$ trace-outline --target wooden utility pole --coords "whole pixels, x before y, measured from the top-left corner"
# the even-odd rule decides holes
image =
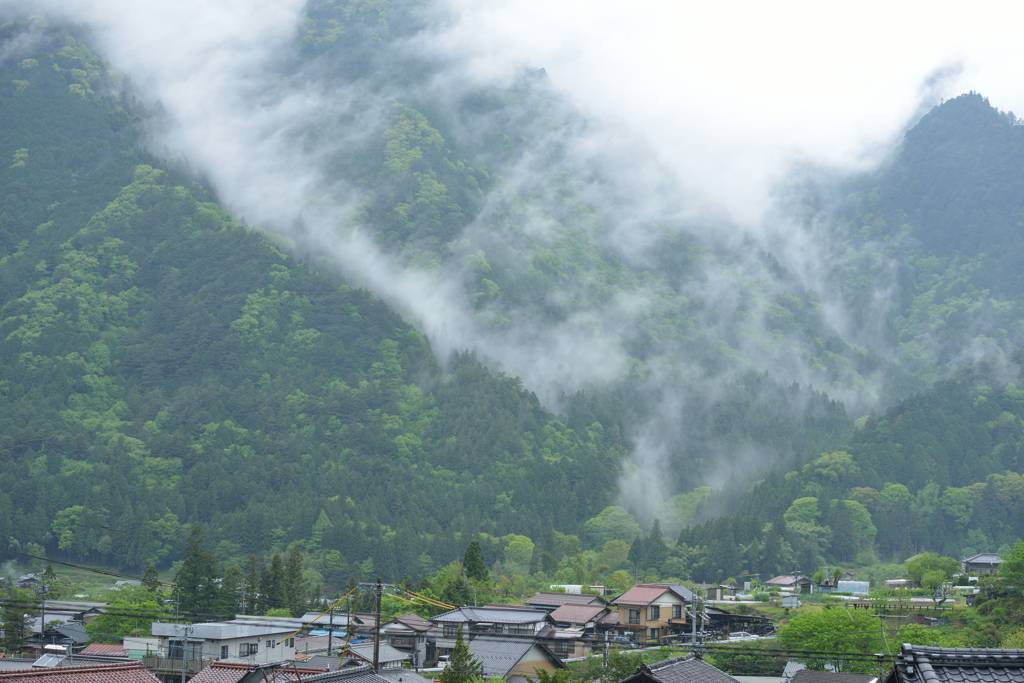
[[[377,581],[375,586],[376,608],[376,617],[374,641],[373,660],[373,666],[374,672],[379,672],[379,655],[380,633],[381,607],[383,587],[381,577],[377,577]]]

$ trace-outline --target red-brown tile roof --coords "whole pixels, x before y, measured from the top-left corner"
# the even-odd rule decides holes
[[[618,598],[613,601],[613,604],[622,605],[640,605],[645,606],[650,604],[664,593],[669,590],[667,586],[646,586],[640,585],[631,589]]]
[[[81,651],[81,655],[121,657],[129,657],[128,653],[124,646],[120,644],[92,643]]]
[[[585,605],[563,604],[551,613],[551,618],[558,623],[585,624],[593,621],[603,613],[607,611],[607,607],[600,605]]]
[[[599,618],[598,622],[602,624],[609,625],[617,625],[619,622],[619,611],[612,611]]]
[[[237,683],[250,671],[254,669],[252,665],[245,663],[238,663],[214,661],[191,679],[192,683]]]
[[[0,672],[0,681],[24,681],[28,683],[160,683],[156,677],[143,667],[140,660],[130,662],[106,664],[96,666],[60,667],[39,670]]]

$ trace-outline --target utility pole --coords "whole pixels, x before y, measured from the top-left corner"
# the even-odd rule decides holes
[[[609,653],[609,635],[606,629],[604,636],[603,661],[603,667],[606,668],[608,667]]]
[[[381,601],[383,589],[381,577],[377,577],[377,582],[375,587],[376,605],[376,617],[374,643],[373,656],[373,668],[375,673],[379,671],[379,655],[380,633],[381,607]]]
[[[329,658],[332,654],[333,630],[333,620],[334,610],[333,605],[329,612],[328,644],[327,655]]]

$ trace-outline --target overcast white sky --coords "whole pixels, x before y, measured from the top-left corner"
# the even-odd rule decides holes
[[[650,0],[451,0],[464,19],[452,33],[449,49],[471,55],[477,72],[499,75],[504,65],[522,59],[546,68],[556,84],[572,93],[585,110],[619,120],[646,133],[665,160],[689,183],[725,205],[739,219],[756,220],[764,206],[766,188],[791,159],[803,157],[838,165],[869,162],[895,137],[920,104],[927,78],[940,69],[960,66],[960,76],[946,80],[934,96],[949,97],[972,89],[985,93],[997,107],[1024,112],[1024,41],[1019,40],[1024,5],[1007,2],[814,2],[805,0],[708,2],[669,2]]]
[[[506,77],[517,65],[544,66],[557,86],[570,93],[586,112],[642,132],[685,182],[745,221],[756,221],[765,206],[767,189],[793,159],[804,157],[838,165],[870,162],[894,137],[921,102],[924,81],[938,69],[961,65],[961,75],[946,82],[936,95],[948,97],[973,88],[989,96],[994,105],[1024,113],[1024,41],[1018,39],[1024,5],[1007,2],[897,2],[878,0],[838,3],[803,0],[708,2],[667,2],[655,0],[446,0],[462,18],[434,48],[458,57],[476,75]],[[163,90],[165,105],[195,108],[187,93],[191,84],[204,89],[203,73],[220,77],[267,48],[291,37],[303,0],[52,0],[52,4],[108,28],[107,50],[116,67]]]

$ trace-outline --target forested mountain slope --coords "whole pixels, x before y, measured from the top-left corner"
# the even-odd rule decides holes
[[[468,355],[455,358],[443,374],[424,338],[369,293],[337,284],[294,261],[220,209],[201,183],[159,164],[132,145],[142,125],[134,96],[85,45],[58,28],[36,24],[33,49],[3,63],[0,69],[0,157],[11,160],[0,168],[2,257],[0,261],[0,552],[56,553],[136,569],[178,558],[189,525],[201,524],[220,558],[234,563],[301,540],[314,568],[333,586],[355,573],[419,574],[462,553],[459,533],[527,531],[540,538],[552,523],[579,525],[610,502],[623,451],[617,435],[593,423],[577,433],[556,420],[518,380],[489,372]],[[27,27],[5,25],[8,36]]]
[[[854,181],[838,215],[834,235],[844,242],[836,263],[849,308],[865,321],[881,295],[891,305],[886,312],[888,340],[901,364],[919,379],[936,380],[963,364],[999,349],[1007,354],[1023,343],[1024,280],[1022,276],[1024,228],[1024,129],[1012,113],[999,112],[983,95],[971,92],[937,105],[911,128],[885,168]]]
[[[1020,368],[1024,353],[1017,351],[1011,363],[997,357],[974,364],[878,415],[858,420],[858,430],[840,449],[806,459],[790,472],[779,467],[741,499],[732,514],[683,531],[672,554],[698,575],[710,580],[749,571],[775,575],[798,567],[810,572],[825,563],[901,561],[923,550],[959,557],[1011,545],[1019,538],[1024,519],[1024,459],[1021,448],[1024,426],[1024,381]],[[732,537],[738,546],[730,551],[721,540]]]

